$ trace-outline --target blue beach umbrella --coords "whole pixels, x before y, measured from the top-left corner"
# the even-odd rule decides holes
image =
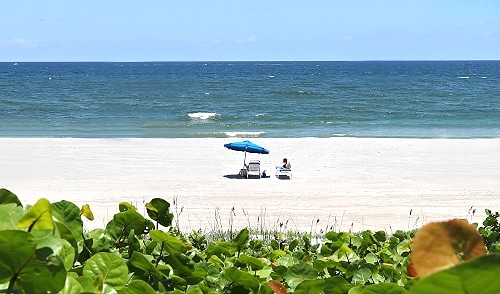
[[[225,147],[232,150],[241,151],[245,152],[244,163],[245,165],[246,159],[246,153],[254,153],[265,154],[269,154],[269,150],[268,150],[263,147],[253,143],[247,140],[243,141],[224,144],[224,148]]]

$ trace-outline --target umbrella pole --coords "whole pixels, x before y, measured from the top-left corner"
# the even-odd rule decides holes
[[[244,167],[246,167],[246,153],[247,153],[245,149],[244,156]]]

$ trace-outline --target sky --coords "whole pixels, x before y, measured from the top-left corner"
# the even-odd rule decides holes
[[[59,61],[243,61],[347,61],[370,60],[500,60],[500,1],[494,0],[463,1],[459,0],[309,0],[250,0],[146,0],[142,1],[120,0],[79,1],[57,0],[0,0],[0,62]]]

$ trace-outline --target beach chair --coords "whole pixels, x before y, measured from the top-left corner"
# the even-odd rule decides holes
[[[276,172],[275,174],[278,179],[291,179],[292,177],[292,173],[291,169],[282,167],[283,166],[277,166],[276,168]]]
[[[251,177],[252,176],[256,176],[259,178],[261,178],[260,167],[260,161],[258,160],[253,160],[249,162],[248,167],[247,174],[247,178]]]

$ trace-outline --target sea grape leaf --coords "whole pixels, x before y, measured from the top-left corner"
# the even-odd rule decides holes
[[[262,268],[264,269],[258,270],[255,273],[256,276],[265,280],[267,280],[274,272],[273,268],[271,266],[267,265]]]
[[[205,270],[199,269],[201,270],[195,269],[191,261],[187,256],[183,255],[168,255],[164,257],[164,262],[171,266],[175,274],[182,278],[186,284],[192,285],[197,284],[202,281],[206,274]]]
[[[74,238],[79,238],[83,231],[83,222],[80,216],[80,210],[74,203],[64,200],[57,202],[51,204],[52,211],[52,215],[55,217],[57,221],[64,224],[70,229],[73,234]]]
[[[36,247],[37,249],[44,248],[49,248],[54,252],[59,254],[62,250],[62,242],[61,237],[58,231],[59,230],[34,230],[30,232],[33,233],[31,234],[35,237]]]
[[[56,255],[53,254],[48,256],[43,260],[32,258],[23,266],[22,270],[18,271],[18,277],[17,284],[27,293],[57,293],[64,288],[67,273],[62,260]]]
[[[213,255],[216,255],[221,258],[224,256],[230,256],[234,254],[235,252],[234,247],[231,243],[224,241],[219,241],[209,245],[207,249],[206,249],[204,253],[209,257]]]
[[[171,254],[176,255],[177,255],[183,252],[184,246],[184,242],[181,240],[171,235],[160,230],[152,230],[149,234],[153,241],[164,245],[164,249]]]
[[[246,227],[239,232],[235,238],[232,243],[236,248],[237,252],[239,252],[245,248],[246,248],[247,245],[249,241],[250,235],[249,231]]]
[[[129,234],[131,230],[135,230],[134,231],[136,235],[142,235],[146,227],[146,221],[144,217],[135,210],[126,210],[128,211],[121,212],[114,215],[113,219],[114,225],[118,227],[127,235]]]
[[[66,276],[66,272],[62,260],[57,256],[53,254],[51,248],[36,249],[37,245],[35,238],[31,233],[19,230],[4,230],[0,235],[0,255],[2,259],[0,263],[0,284],[6,282],[11,279],[14,282],[27,293],[32,293],[57,292],[64,287]]]
[[[16,195],[10,191],[4,188],[1,188],[0,191],[0,205],[12,203],[17,205],[15,206],[19,206],[22,207],[22,204]]]
[[[9,204],[4,204],[0,205],[0,231],[3,230],[13,230],[17,229],[16,223],[17,223],[24,213],[24,209],[20,206],[14,203],[7,203]]]
[[[348,244],[344,244],[346,243],[342,244],[338,250],[334,252],[335,257],[342,261],[352,260],[356,258],[356,255],[353,249],[349,248]]]
[[[255,271],[260,270],[264,268],[265,264],[261,259],[255,257],[249,256],[245,254],[243,254],[236,260],[241,263],[251,267],[252,270]]]
[[[352,281],[354,284],[364,284],[372,277],[372,273],[370,269],[366,268],[362,268],[356,271],[355,271],[353,276]]]
[[[350,289],[354,287],[354,285],[346,281],[343,277],[337,276],[333,276],[326,279],[325,280],[324,289],[324,293],[327,294],[342,294],[347,293]]]
[[[174,216],[170,211],[170,203],[160,198],[153,198],[150,202],[146,204],[146,208],[148,216],[155,221],[156,221],[161,225],[165,227],[171,226]]]
[[[62,242],[63,248],[62,246],[63,251],[59,254],[63,261],[66,271],[69,271],[73,266],[76,259],[76,252],[73,247],[68,241],[63,239]]]
[[[323,293],[324,286],[325,282],[323,279],[315,279],[313,280],[306,280],[298,284],[296,288],[295,289],[294,294],[308,293],[309,294],[318,294]]]
[[[77,240],[73,234],[73,233],[65,224],[58,222],[56,222],[57,231],[59,232],[60,238],[68,242],[73,248],[75,252],[75,254],[78,253],[79,247],[78,249],[78,244]],[[76,236],[79,238],[77,239],[82,239],[81,236]]]
[[[348,290],[348,294],[361,294],[362,290],[367,286],[361,285],[353,287]]]
[[[433,274],[419,281],[410,289],[409,293],[414,294],[441,293],[439,294],[465,294],[470,293],[495,294],[499,292],[500,286],[500,279],[497,277],[500,272],[500,255],[495,255],[491,254],[482,256],[478,258],[468,261],[454,267]]]
[[[458,254],[463,254],[463,260],[468,260],[486,254],[486,249],[483,239],[474,226],[470,225],[466,220],[455,219],[450,221],[429,223],[420,229],[416,234],[413,243],[411,258],[414,267],[418,275],[423,278],[428,276],[433,273],[456,265],[462,261]]]
[[[271,253],[271,260],[274,261],[278,260],[281,257],[287,254],[285,251],[281,250],[277,249],[279,250],[273,250]]]
[[[125,289],[125,293],[136,294],[134,293],[149,294],[155,294],[157,293],[149,284],[142,280],[135,280],[131,282],[130,282]]]
[[[294,288],[300,283],[306,280],[310,280],[315,279],[318,277],[318,272],[310,265],[306,263],[301,263],[294,265],[289,268],[285,276],[286,283],[290,285],[290,287]]]
[[[243,287],[251,290],[255,293],[257,293],[260,285],[258,279],[251,274],[247,272],[244,272],[234,267],[230,267],[225,270],[224,275],[227,280],[234,283],[234,285]]]
[[[120,212],[124,212],[128,210],[135,210],[136,212],[137,208],[131,204],[127,202],[120,202],[119,205],[119,210]]]
[[[88,204],[84,204],[80,210],[80,214],[81,216],[85,216],[88,219],[92,221],[93,219],[94,221],[94,216],[92,211],[89,205]]]
[[[102,280],[102,286],[106,284],[112,287],[121,287],[125,285],[128,279],[128,270],[127,266],[122,258],[116,254],[104,252],[99,252],[86,261],[83,270],[83,275],[89,277],[93,278],[95,280]]]
[[[2,259],[0,263],[0,284],[9,281],[11,277],[27,263],[35,254],[36,245],[34,237],[31,233],[18,230],[3,230],[0,235],[0,255]]]
[[[54,230],[54,223],[52,217],[50,202],[46,198],[41,198],[24,214],[18,222],[17,225],[18,228],[27,228],[29,232],[33,229],[38,230]]]
[[[391,283],[384,282],[380,283],[371,285],[361,288],[360,294],[405,294],[409,292],[404,288],[395,283]],[[428,292],[431,293],[433,292]]]
[[[61,291],[61,293],[68,294],[78,294],[83,293],[83,288],[76,278],[68,275],[66,278],[65,286],[64,287],[63,291]]]
[[[186,280],[181,277],[174,275],[170,278],[169,283],[177,290],[181,290],[183,294],[186,290],[188,285],[186,281]]]
[[[83,289],[81,293],[96,293],[96,289],[94,285],[94,280],[92,277],[88,276],[77,276],[75,278],[82,288]]]
[[[380,260],[379,259],[374,253],[370,252],[367,254],[366,254],[365,258],[364,258],[367,263],[372,264],[378,264],[376,263]]]
[[[162,274],[159,272],[151,261],[152,258],[149,259],[141,253],[134,251],[130,259],[130,264],[135,267],[142,270],[158,279],[162,279]]]
[[[275,294],[285,294],[287,293],[286,289],[282,283],[276,280],[272,280],[268,281],[268,286],[273,290]]]

